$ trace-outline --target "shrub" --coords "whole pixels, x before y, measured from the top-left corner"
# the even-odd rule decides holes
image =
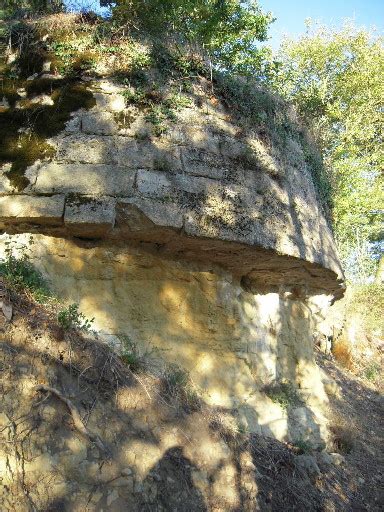
[[[26,244],[10,240],[5,242],[5,259],[0,264],[0,273],[16,291],[28,291],[38,303],[44,302],[51,297],[51,293],[47,284],[41,273],[34,267],[30,260],[28,253],[29,247],[34,243],[31,236]]]
[[[384,285],[377,283],[371,283],[352,287],[349,302],[347,308],[349,314],[357,314],[362,317],[365,329],[368,334],[376,332],[382,335],[383,327],[382,316],[384,309]]]
[[[348,341],[344,337],[340,337],[332,346],[332,352],[336,360],[340,363],[345,367],[352,370],[353,364],[353,360],[351,347]]]
[[[59,311],[58,316],[58,322],[61,327],[65,330],[74,329],[78,329],[84,331],[90,331],[94,318],[88,320],[83,313],[79,312],[79,304],[73,303],[66,308]]]
[[[375,381],[379,376],[381,372],[381,365],[375,362],[371,362],[363,371],[363,375],[367,380],[371,381]]]
[[[330,430],[332,434],[332,450],[342,454],[347,454],[351,452],[355,444],[355,440],[352,428],[343,424],[342,422],[337,422],[333,425],[331,425]]]

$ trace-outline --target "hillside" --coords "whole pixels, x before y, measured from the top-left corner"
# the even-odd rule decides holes
[[[53,313],[33,302],[26,295],[10,294],[15,314],[12,323],[5,328],[1,336],[1,424],[0,445],[2,510],[74,511],[169,510],[185,511],[232,510],[266,511],[295,510],[344,511],[359,510],[380,511],[383,497],[380,490],[383,457],[380,415],[382,400],[378,394],[347,374],[330,359],[323,356],[317,361],[327,374],[336,380],[340,390],[337,396],[331,395],[330,422],[335,425],[335,436],[329,448],[337,453],[315,452],[307,446],[295,446],[243,431],[229,410],[207,407],[188,393],[187,383],[175,373],[159,378],[154,376],[144,362],[133,371],[95,337],[72,330],[62,331]],[[64,399],[69,399],[89,433],[82,434]],[[43,390],[46,385],[60,392],[59,396]]]
[[[361,307],[348,294],[331,221],[331,185],[321,154],[306,123],[292,105],[251,78],[239,74],[245,67],[223,68],[225,43],[237,50],[236,25],[226,34],[214,61],[204,45],[194,44],[176,30],[159,35],[154,3],[135,2],[136,23],[126,22],[126,8],[117,6],[113,19],[105,20],[92,13],[13,16],[0,24],[0,282],[0,471],[1,511],[223,511],[378,511],[383,498],[380,488],[382,465],[378,358],[382,356],[378,330],[372,327],[375,345],[344,315]],[[248,28],[258,22],[261,41],[270,18],[235,2],[232,6]],[[353,364],[351,350],[343,345],[351,330],[358,339],[362,367]],[[208,37],[202,20],[188,4],[191,26],[200,38]],[[380,315],[377,298],[368,315],[361,315],[361,327],[367,319],[378,326]],[[329,350],[347,362],[356,375],[337,365]],[[163,4],[164,26],[178,26]],[[367,304],[371,287],[361,296]],[[212,23],[222,23],[214,10]]]

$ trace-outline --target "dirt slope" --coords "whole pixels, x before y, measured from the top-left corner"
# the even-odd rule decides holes
[[[12,294],[11,299],[14,306],[14,319],[0,334],[0,487],[1,511],[188,511],[380,511],[383,497],[381,486],[383,470],[380,395],[345,374],[331,360],[320,358],[319,363],[340,385],[341,395],[331,397],[331,414],[339,416],[334,449],[351,450],[348,454],[331,456],[326,453],[301,454],[298,448],[244,432],[234,422],[233,411],[209,409],[191,394],[176,375],[160,378],[147,368],[134,373],[97,339],[72,331],[64,333],[58,327],[54,313],[32,302],[28,297]],[[36,386],[52,386],[60,395],[37,390]],[[76,411],[80,413],[80,429]]]

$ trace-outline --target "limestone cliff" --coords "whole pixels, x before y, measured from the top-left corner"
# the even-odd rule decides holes
[[[283,145],[262,131],[262,124],[243,126],[222,98],[207,94],[206,78],[195,80],[188,92],[177,98],[169,96],[167,105],[177,103],[172,116],[166,116],[159,131],[158,122],[141,107],[126,101],[134,92],[133,88],[102,77],[83,78],[95,102],[73,112],[64,129],[46,140],[51,148],[47,159],[38,159],[23,171],[23,180],[15,182],[11,161],[2,165],[0,188],[0,230],[15,239],[32,232],[35,242],[30,254],[38,267],[47,275],[56,294],[78,304],[84,313],[95,318],[97,330],[119,349],[127,335],[145,350],[158,349],[158,362],[176,362],[188,370],[206,401],[214,405],[237,409],[250,430],[282,438],[307,437],[319,445],[326,436],[320,409],[326,398],[313,357],[314,317],[326,303],[343,295],[343,278],[331,231],[326,220],[300,138],[286,132]],[[301,388],[306,401],[288,414],[263,394],[264,386],[288,380]],[[49,101],[36,92],[29,100]],[[22,102],[3,108],[24,109]]]

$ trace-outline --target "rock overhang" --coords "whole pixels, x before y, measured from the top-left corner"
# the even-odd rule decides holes
[[[136,111],[136,119],[128,127],[120,126],[115,109],[122,111],[125,107],[115,88],[107,88],[105,84],[97,89],[95,108],[74,112],[65,131],[48,141],[55,149],[55,157],[48,161],[37,162],[27,170],[29,185],[21,192],[13,189],[4,171],[0,191],[0,229],[9,233],[30,232],[89,240],[93,243],[138,245],[167,257],[211,262],[223,266],[241,278],[250,289],[267,290],[295,289],[299,295],[325,293],[340,299],[344,292],[343,277],[332,234],[319,203],[311,175],[299,144],[293,139],[289,141],[287,154],[267,145],[251,132],[239,139],[238,128],[219,111],[207,115],[194,106],[183,109],[176,124],[171,125],[162,137],[142,137],[143,126],[147,128],[145,117]]]

